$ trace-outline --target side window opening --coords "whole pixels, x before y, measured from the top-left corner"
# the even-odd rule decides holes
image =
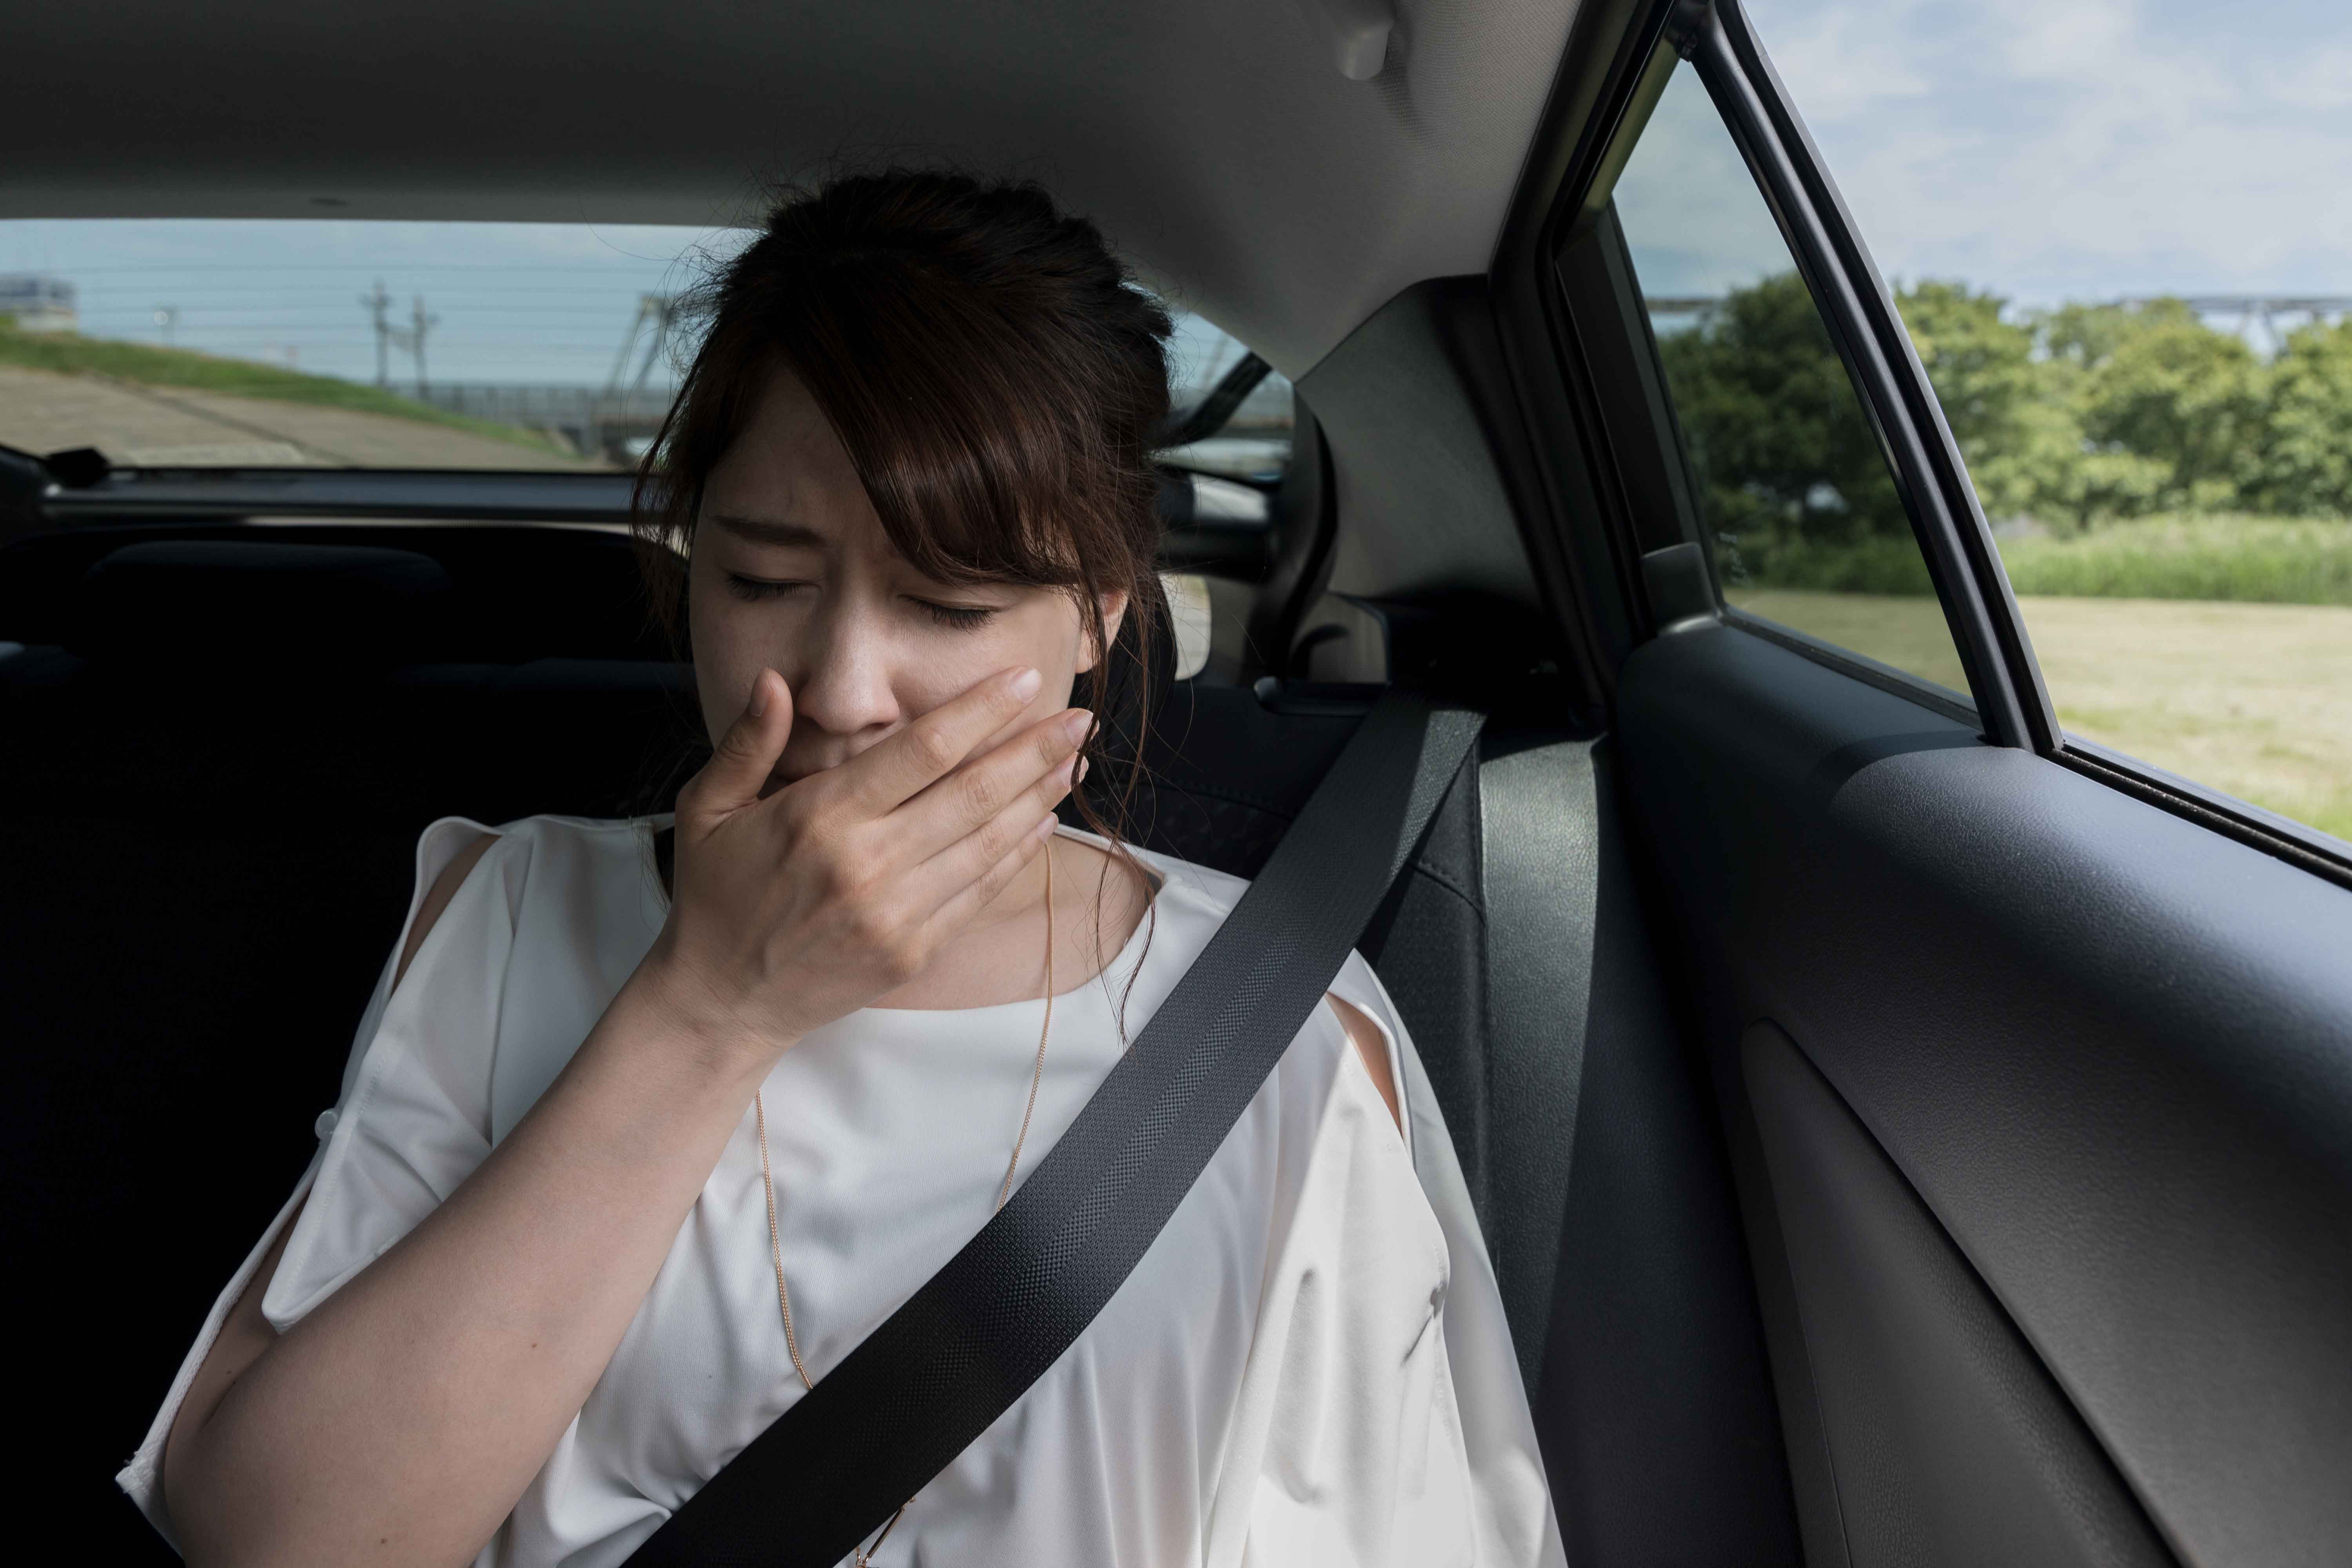
[[[1209,578],[1197,574],[1163,574],[1162,582],[1169,605],[1174,668],[1172,678],[1181,680],[1196,677],[1209,665],[1214,638],[1215,616]]]
[[[1724,603],[1742,615],[1858,654],[1967,700],[1969,679],[1877,436],[1779,227],[1694,68],[1675,60],[1612,194],[1687,470],[1690,503]]]
[[[2352,865],[2352,300],[2344,280],[2340,195],[2348,128],[2340,100],[2285,89],[2292,80],[2342,82],[2352,15],[2325,6],[2287,30],[2241,27],[2193,5],[2119,7],[2114,31],[2055,74],[2036,51],[2005,51],[2008,21],[1962,4],[1900,13],[1860,0],[1750,1],[1801,37],[1780,68],[1827,163],[1856,172],[1847,197],[1889,273],[1890,293],[1965,461],[2055,714],[2059,758],[2123,787],[2252,826],[2271,847],[2285,837],[2346,872]],[[2150,90],[2165,79],[2211,84],[2195,94]]]
[[[1170,347],[1171,436],[1175,443],[1160,450],[1160,460],[1166,466],[1256,485],[1277,482],[1289,463],[1294,423],[1292,384],[1244,344],[1203,317],[1169,302],[1176,330]]]

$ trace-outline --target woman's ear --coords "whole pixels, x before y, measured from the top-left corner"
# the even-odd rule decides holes
[[[1123,590],[1099,595],[1097,601],[1105,645],[1115,643],[1130,598]],[[1090,626],[1081,629],[1085,646],[1082,651],[1082,661],[1074,673],[1085,673],[1095,668],[1102,658],[1102,647],[1097,646]]]

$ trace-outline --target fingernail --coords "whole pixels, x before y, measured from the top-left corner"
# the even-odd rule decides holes
[[[1034,698],[1042,687],[1042,676],[1036,669],[1025,668],[1013,679],[1011,689],[1017,700],[1025,703]]]
[[[1081,760],[1075,757],[1065,759],[1056,771],[1058,779],[1064,788],[1072,787],[1076,781],[1076,772]]]
[[[1077,762],[1074,783],[1083,782],[1090,768],[1090,761],[1082,757]]]
[[[1071,710],[1064,718],[1064,727],[1071,743],[1075,745],[1083,743],[1090,729],[1093,716],[1088,710]]]
[[[1036,837],[1042,839],[1048,837],[1058,825],[1058,818],[1055,814],[1048,813],[1035,829]]]
[[[748,711],[755,718],[763,716],[768,705],[768,691],[763,671],[755,680],[748,703]]]

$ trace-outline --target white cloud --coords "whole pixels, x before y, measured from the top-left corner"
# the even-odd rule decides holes
[[[2301,16],[2203,10],[2182,0],[1753,0],[1757,26],[1882,265],[1889,275],[1960,277],[2032,302],[2156,291],[2287,290],[2352,295],[2352,13],[2306,0]]]
[[[2341,46],[2322,49],[2269,76],[2269,89],[2273,97],[2287,108],[2322,111],[2352,109],[2352,47]]]
[[[1769,46],[1774,63],[1785,79],[1801,79],[1809,85],[1801,99],[1809,123],[1821,124],[1880,114],[1900,114],[1905,101],[1927,98],[1933,89],[1932,79],[1913,64],[1902,23],[1920,8],[1916,4],[1821,9],[1796,21],[1788,37],[1774,38]]]

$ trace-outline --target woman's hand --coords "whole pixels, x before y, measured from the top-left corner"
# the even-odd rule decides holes
[[[402,1238],[280,1337],[260,1311],[271,1261],[246,1291],[201,1368],[165,1450],[168,1502],[192,1563],[300,1564],[468,1562],[495,1533],[601,1377],[775,1055],[810,1031],[880,996],[913,975],[1041,850],[1091,714],[1062,712],[1024,726],[979,757],[973,752],[1020,721],[1041,680],[1027,669],[1003,671],[842,764],[760,798],[793,726],[793,700],[780,676],[763,670],[747,710],[679,798],[673,911],[656,947],[543,1094],[464,1182]]]
[[[1037,671],[1019,668],[996,674],[846,762],[760,797],[793,729],[793,698],[781,675],[763,669],[745,710],[678,797],[672,913],[647,963],[657,985],[704,1037],[730,1047],[774,1053],[908,982],[1045,847],[1093,715],[1078,709],[1040,720],[976,759],[972,751],[1015,719],[1040,689]]]

